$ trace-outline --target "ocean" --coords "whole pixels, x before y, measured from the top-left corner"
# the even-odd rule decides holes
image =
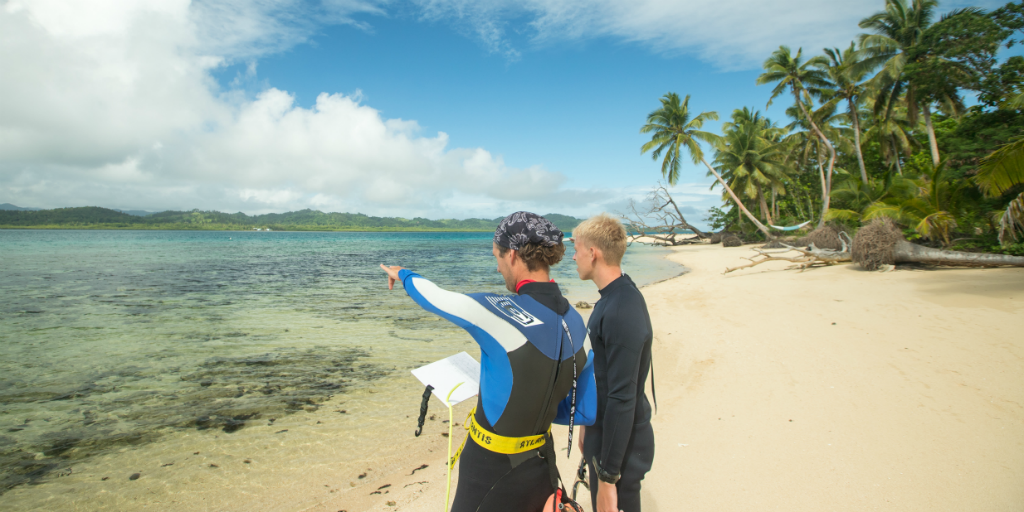
[[[222,469],[216,478],[236,478],[236,484],[258,489],[316,463],[331,448],[332,464],[359,464],[387,454],[388,441],[378,432],[402,420],[402,435],[411,436],[422,388],[408,370],[464,350],[479,360],[479,351],[467,333],[419,308],[399,289],[388,291],[380,263],[408,266],[441,287],[460,292],[506,292],[496,271],[488,233],[327,233],[327,232],[73,231],[73,230],[0,230],[0,502],[6,510],[98,508],[137,509],[179,497],[199,477],[183,469],[186,460],[198,467]],[[622,266],[640,285],[679,275],[685,269],[664,259],[668,250],[631,245]],[[572,302],[598,300],[593,283],[578,281],[570,251],[552,274]],[[131,491],[129,474],[161,484],[154,497]],[[264,464],[264,472],[237,484],[240,473]],[[235,470],[222,461],[238,459]]]

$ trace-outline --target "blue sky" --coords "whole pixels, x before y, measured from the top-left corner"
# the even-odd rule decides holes
[[[779,0],[771,3],[742,0],[723,0],[710,4],[664,0],[634,2],[538,0],[326,0],[322,2],[210,0],[103,0],[102,10],[50,0],[12,0],[0,8],[0,66],[18,79],[0,81],[0,172],[0,201],[35,207],[95,205],[146,210],[202,208],[262,214],[307,208],[412,217],[496,217],[519,208],[584,216],[603,211],[621,211],[629,199],[640,199],[660,178],[659,165],[638,151],[645,138],[637,131],[666,91],[692,95],[692,109],[718,111],[723,118],[744,105],[763,110],[771,90],[753,85],[761,63],[779,43],[818,52],[824,46],[846,46],[860,31],[856,22],[882,7],[882,1]],[[673,192],[695,217],[719,200],[703,170],[688,165]],[[785,101],[766,112],[782,122]],[[991,9],[1000,2],[974,2]]]
[[[444,131],[450,135],[450,144],[459,147],[483,147],[504,157],[506,165],[523,168],[538,164],[583,180],[598,180],[612,187],[633,186],[656,180],[658,168],[649,157],[642,157],[638,148],[646,139],[638,132],[647,114],[658,106],[658,98],[670,91],[694,95],[694,106],[727,112],[747,100],[764,109],[769,90],[753,86],[757,70],[725,72],[693,56],[660,54],[636,44],[605,37],[596,40],[572,42],[529,49],[515,62],[489,52],[483,45],[443,25],[406,18],[374,20],[372,32],[349,26],[326,27],[309,42],[257,62],[255,79],[245,77],[249,64],[239,63],[219,70],[214,74],[226,89],[236,80],[255,92],[270,85],[294,93],[297,105],[311,107],[321,92],[361,93],[363,102],[379,110],[384,117],[416,120],[425,133]]]

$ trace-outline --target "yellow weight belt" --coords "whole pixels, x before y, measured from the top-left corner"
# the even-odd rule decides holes
[[[468,438],[472,437],[478,445],[492,452],[510,455],[522,453],[541,447],[545,444],[547,435],[550,434],[550,426],[547,433],[538,435],[523,437],[504,437],[488,431],[480,426],[475,420],[475,406],[464,423],[464,427],[469,433],[458,450],[448,463],[448,467],[453,467],[459,458]]]

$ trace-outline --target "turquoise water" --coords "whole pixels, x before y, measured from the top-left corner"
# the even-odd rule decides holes
[[[388,292],[380,263],[405,265],[450,290],[505,292],[491,253],[489,233],[389,233],[65,231],[0,231],[0,494],[17,488],[22,498],[96,458],[127,451],[160,453],[160,445],[198,431],[258,440],[254,426],[272,430],[300,414],[313,418],[323,407],[346,407],[375,413],[383,421],[415,407],[420,391],[407,370],[464,349],[479,357],[466,333],[420,309],[401,291]],[[641,285],[680,274],[683,268],[664,259],[665,249],[633,246],[628,252],[623,266]],[[592,283],[578,281],[570,253],[553,275],[571,301],[597,299]],[[357,440],[360,425],[338,423]],[[340,408],[329,418],[347,418],[353,414]]]

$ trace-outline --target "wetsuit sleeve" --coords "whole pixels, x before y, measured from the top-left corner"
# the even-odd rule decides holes
[[[489,311],[470,296],[442,289],[432,282],[409,270],[403,268],[398,274],[407,293],[415,302],[426,310],[436,314],[467,330],[477,342],[484,353],[493,357],[503,357],[507,359],[507,353],[517,348],[526,342],[526,338],[514,327]]]
[[[574,421],[575,425],[589,426],[594,424],[596,418],[597,402],[597,397],[594,370],[594,352],[589,350],[587,356],[587,363],[577,379],[576,402],[576,412]],[[568,425],[572,402],[572,390],[568,396],[560,402],[557,414],[553,422],[557,424]]]
[[[599,459],[602,469],[612,474],[621,474],[621,465],[632,430],[637,403],[637,383],[647,327],[643,322],[644,315],[625,309],[620,306],[614,311],[608,311],[602,319],[601,327],[606,348],[605,353],[607,360],[608,397],[602,425],[602,445]]]

